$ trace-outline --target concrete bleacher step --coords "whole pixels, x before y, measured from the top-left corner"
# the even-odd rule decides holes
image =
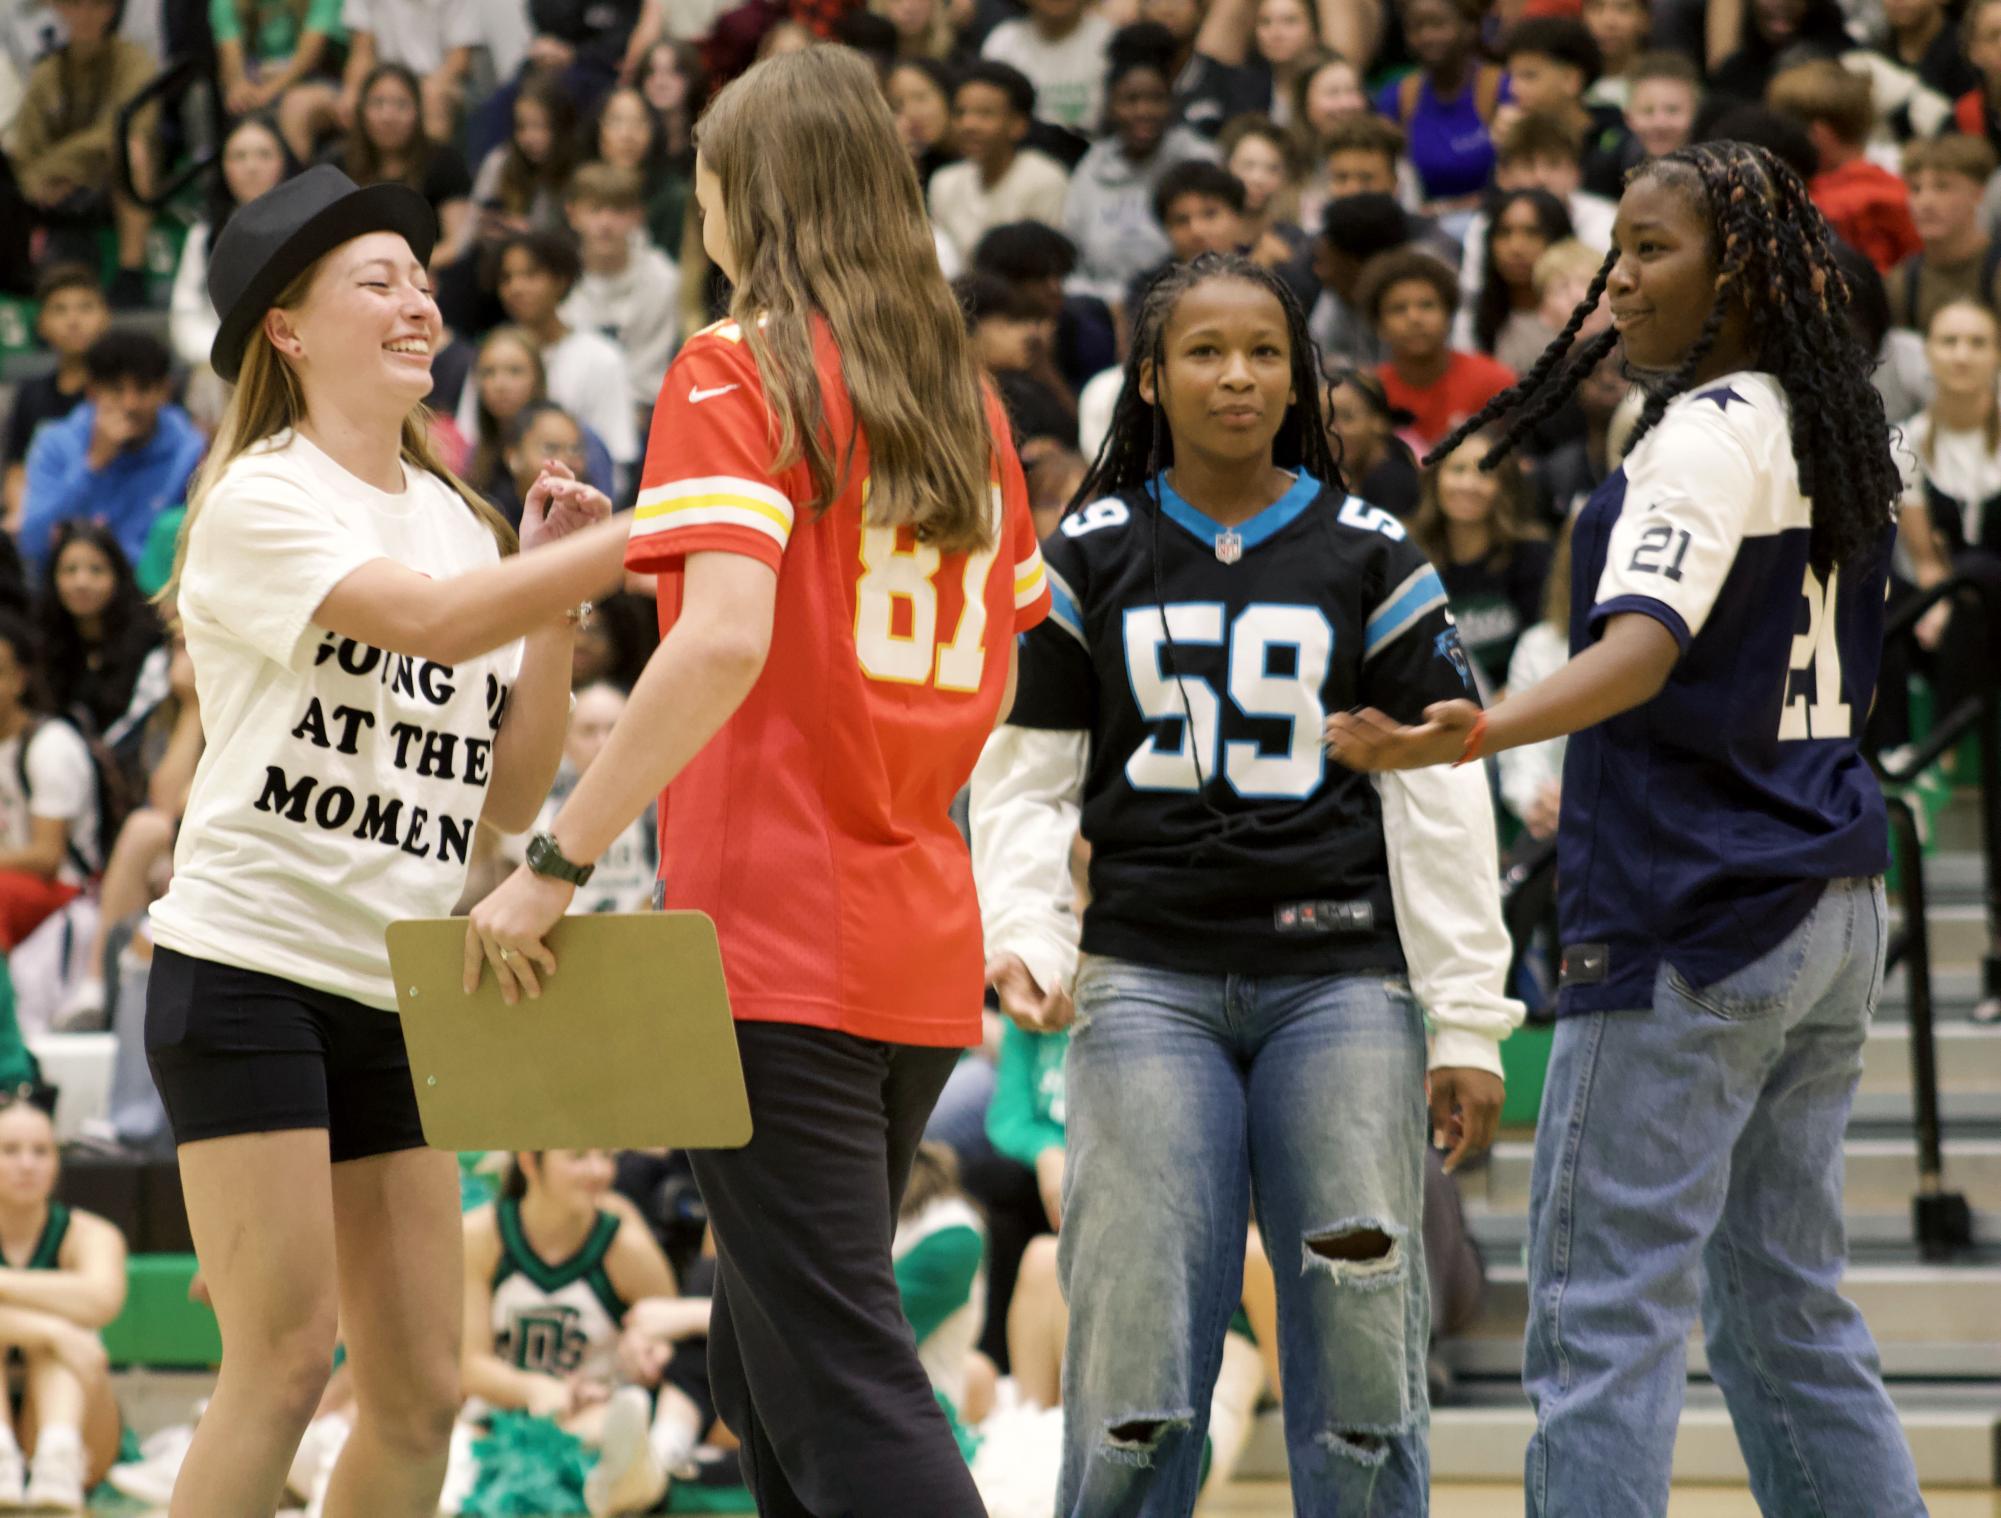
[[[1941,1117],[1949,1134],[1955,1125],[2001,1125],[2001,1027],[1976,1025],[1961,1019],[1940,1019],[1934,1031]],[[1883,1126],[1911,1123],[1914,1119],[1910,1026],[1905,1021],[1880,1019],[1872,1026],[1864,1050],[1864,1067],[1853,1107],[1856,1123]]]
[[[107,1113],[117,1039],[110,1032],[84,1033],[42,1033],[30,1035],[25,1042],[42,1067],[43,1079],[59,1089],[54,1121],[58,1140],[65,1143],[77,1137],[83,1122]]]
[[[1922,1480],[1927,1487],[1986,1487],[1998,1482],[1997,1434],[2001,1434],[2001,1411],[1990,1388],[1898,1384],[1891,1389]],[[1433,1480],[1511,1484],[1521,1481],[1526,1447],[1534,1426],[1533,1414],[1517,1386],[1471,1387],[1467,1404],[1438,1408],[1432,1412],[1430,1450]],[[1746,1482],[1747,1475],[1721,1394],[1707,1384],[1692,1384],[1680,1422],[1672,1472],[1677,1483]],[[1284,1480],[1286,1464],[1282,1418],[1275,1410],[1260,1416],[1237,1471],[1240,1478]]]
[[[1965,1020],[1982,996],[1982,975],[1977,962],[1959,965],[1933,965],[1931,987],[1934,1016],[1941,1023]],[[1902,969],[1898,968],[1887,974],[1877,1015],[1879,1021],[1902,1020],[1909,1006],[1909,982]]]
[[[1990,940],[1985,907],[1977,902],[1928,902],[1927,918],[1930,925],[1930,950],[1935,974],[1940,968],[1977,966],[1988,951]],[[1902,915],[1893,902],[1891,915],[1892,929],[1901,924]]]
[[[1880,1348],[1885,1376],[1921,1380],[1964,1378],[2001,1382],[2001,1265],[1899,1265],[1851,1265],[1841,1290],[1861,1310]],[[1482,1316],[1466,1333],[1441,1346],[1440,1352],[1457,1374],[1480,1377],[1518,1377],[1528,1310],[1527,1272],[1519,1265],[1490,1266]],[[1708,1373],[1700,1327],[1691,1334],[1688,1363],[1691,1374]],[[2001,1384],[1990,1389],[1990,1400],[2001,1409]]]
[[[1964,786],[1957,789],[1932,819],[1931,831],[1935,846],[1932,859],[1949,858],[1954,855],[1977,856],[1983,844],[1983,829],[1980,798],[1974,786]]]
[[[1908,1138],[1849,1139],[1845,1145],[1846,1176],[1845,1195],[1848,1214],[1906,1210],[1917,1176],[1915,1141]],[[1492,1212],[1527,1213],[1533,1145],[1527,1140],[1497,1142],[1486,1165],[1478,1173],[1462,1174],[1462,1192]],[[1944,1145],[1945,1173],[1952,1189],[1964,1192],[1975,1211],[2001,1215],[2001,1140],[1983,1139],[1956,1140],[1948,1136]]]

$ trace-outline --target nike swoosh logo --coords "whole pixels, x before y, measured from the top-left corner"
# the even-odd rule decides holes
[[[697,404],[739,389],[739,382],[704,390],[692,385],[689,396],[690,403]]]

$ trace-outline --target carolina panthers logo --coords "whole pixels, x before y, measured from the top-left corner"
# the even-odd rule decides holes
[[[1476,688],[1468,657],[1462,645],[1457,626],[1448,626],[1436,636],[1434,643],[1435,655],[1451,663],[1469,692]]]

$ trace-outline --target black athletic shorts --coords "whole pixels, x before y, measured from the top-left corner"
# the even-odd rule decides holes
[[[336,1163],[425,1145],[399,1016],[275,976],[198,959],[163,948],[156,950],[149,981],[145,1036],[149,1064],[178,1144],[248,1133],[317,1128],[328,1130],[330,1157]]]

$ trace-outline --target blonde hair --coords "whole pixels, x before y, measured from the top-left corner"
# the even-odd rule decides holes
[[[261,324],[251,334],[243,354],[239,376],[209,450],[191,486],[169,578],[153,601],[164,606],[178,597],[192,530],[205,502],[232,464],[255,446],[295,427],[306,415],[305,397],[295,372],[272,345]],[[434,475],[452,489],[493,535],[503,555],[515,553],[519,541],[508,520],[453,473],[434,449],[429,436],[430,411],[419,403],[402,421],[400,455],[403,463],[419,472]],[[297,310],[326,260],[325,255],[297,277],[272,303],[273,309]]]
[[[1985,139],[1955,132],[1933,139],[1917,139],[1905,147],[1902,157],[1902,174],[1907,181],[1914,181],[1918,174],[1926,171],[1960,175],[1983,187],[1996,171],[1997,161],[1995,150]]]
[[[991,503],[997,444],[990,428],[984,387],[962,314],[940,270],[918,180],[871,65],[847,49],[817,47],[763,61],[720,92],[696,128],[700,159],[718,176],[738,277],[730,314],[740,324],[777,422],[776,473],[805,458],[817,509],[826,509],[845,487],[855,441],[865,436],[870,455],[869,522],[913,527],[921,539],[947,552],[985,548],[995,540]],[[824,317],[836,348],[856,419],[847,459],[834,459],[814,343],[814,318]]]
[[[644,208],[644,183],[638,169],[623,168],[600,162],[590,162],[579,167],[571,176],[565,190],[565,204],[622,211],[638,211]]]
[[[1773,77],[1766,90],[1766,104],[1773,110],[1796,119],[1805,125],[1824,123],[1843,145],[1856,146],[1866,142],[1875,120],[1873,84],[1869,76],[1851,71],[1832,59],[1820,59],[1789,67]]]
[[[1538,300],[1545,298],[1556,284],[1566,278],[1592,279],[1604,261],[1604,251],[1594,249],[1575,236],[1554,242],[1537,258],[1532,268],[1531,283]]]
[[[1489,523],[1493,541],[1485,562],[1496,565],[1510,561],[1514,547],[1522,542],[1543,540],[1547,535],[1535,519],[1531,489],[1517,459],[1511,453],[1500,460],[1490,472],[1496,487]],[[1436,565],[1449,563],[1446,520],[1442,506],[1440,483],[1447,456],[1421,474],[1419,503],[1408,523],[1410,536]],[[1484,431],[1473,433],[1458,446],[1485,446],[1490,449],[1499,441],[1495,433]]]
[[[1566,518],[1558,532],[1546,573],[1543,613],[1543,622],[1568,635],[1572,620],[1572,542],[1575,520],[1574,516]]]
[[[943,0],[933,0],[931,22],[920,44],[917,55],[942,62],[949,59],[957,46],[957,34],[950,17],[950,6]],[[887,18],[889,11],[887,0],[869,0],[868,10],[872,13]],[[898,34],[898,56],[906,58],[911,56],[902,52],[903,38]]]

